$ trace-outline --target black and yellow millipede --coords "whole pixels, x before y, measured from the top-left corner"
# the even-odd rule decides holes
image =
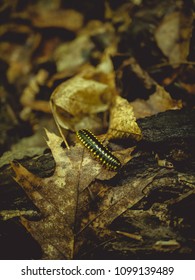
[[[107,147],[103,146],[102,142],[100,142],[92,132],[86,129],[82,129],[76,132],[78,138],[87,149],[91,152],[95,159],[97,159],[102,165],[108,169],[113,171],[117,171],[121,166],[121,162],[117,159]]]

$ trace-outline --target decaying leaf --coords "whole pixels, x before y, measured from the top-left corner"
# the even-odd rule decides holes
[[[176,250],[181,247],[180,243],[178,241],[174,240],[170,240],[164,241],[166,240],[159,240],[161,241],[157,241],[153,246],[154,249],[158,251],[169,252],[175,251]]]
[[[137,99],[135,101],[131,102],[134,112],[136,118],[142,118],[147,116],[154,115],[160,112],[163,112],[167,110],[171,110],[178,109],[182,108],[182,103],[180,100],[176,100],[172,99],[169,93],[162,87],[158,85],[156,85],[156,90],[154,94],[150,95],[149,100]]]
[[[24,138],[19,142],[14,145],[12,145],[11,149],[3,154],[0,159],[0,167],[4,166],[2,165],[11,164],[9,163],[15,160],[19,160],[22,159],[27,155],[30,157],[32,157],[36,155],[42,155],[47,146],[45,142],[41,131],[38,131],[32,136]]]
[[[54,159],[56,163],[56,168],[52,177],[46,178],[39,178],[31,173],[21,165],[15,162],[11,163],[16,175],[15,180],[21,185],[29,197],[41,212],[42,219],[39,221],[29,221],[21,217],[21,222],[42,247],[43,253],[43,258],[50,259],[72,259],[74,256],[76,230],[78,231],[77,210],[83,208],[88,200],[88,204],[92,198],[92,191],[88,188],[97,176],[101,180],[107,180],[113,177],[115,173],[105,169],[97,162],[90,155],[83,147],[80,143],[68,150],[61,147],[62,139],[54,134],[47,132],[48,139],[47,143],[52,151]],[[97,212],[96,224],[100,218],[99,216],[101,213],[101,228],[103,225],[107,226],[109,222],[119,215],[124,212],[128,205],[128,198],[125,198],[126,204],[120,202],[120,196],[122,199],[124,193],[113,189],[108,192],[106,196],[102,201],[102,205]],[[97,190],[99,193],[102,188],[101,183]],[[108,211],[108,213],[105,217],[102,212]],[[127,151],[125,156],[129,157],[129,151]],[[82,211],[78,214],[82,216]],[[108,215],[111,215],[108,220]],[[114,200],[110,198],[113,196]],[[98,226],[94,224],[96,228]]]
[[[94,80],[101,83],[106,84],[109,88],[110,92],[113,94],[113,98],[116,93],[115,77],[115,73],[114,71],[112,62],[110,56],[112,54],[113,48],[111,47],[103,54],[100,62],[96,67],[88,66],[83,69],[81,73],[81,76],[86,79]]]
[[[127,138],[131,137],[139,141],[142,137],[140,128],[138,126],[134,115],[133,108],[129,102],[121,97],[117,96],[119,97],[116,97],[115,102],[111,109],[110,116],[110,123],[108,133],[108,138]]]
[[[105,84],[92,80],[88,80],[81,77],[75,77],[63,83],[58,86],[54,91],[51,97],[51,101],[52,111],[57,124],[61,127],[67,129],[74,131],[78,130],[80,128],[86,127],[86,123],[90,127],[91,127],[90,123],[94,125],[94,120],[98,114],[96,113],[105,112],[109,108],[112,96],[109,87]]]
[[[3,210],[1,211],[0,212],[0,219],[4,220],[4,221],[17,217],[21,217],[23,216],[31,218],[29,217],[35,217],[37,214],[37,212],[33,210]]]
[[[77,206],[76,208],[78,197],[78,171],[79,173],[78,147],[73,148],[70,155],[69,150],[64,150],[61,147],[62,139],[52,134],[47,132],[49,139],[47,143],[52,150],[55,151],[53,155],[56,163],[56,168],[52,177],[42,179],[35,176],[19,164],[13,163],[12,165],[16,174],[15,180],[23,187],[29,197],[40,210],[43,217],[39,222],[29,221],[23,218],[22,223],[40,244],[44,254],[43,258],[49,258],[60,259],[64,258],[69,259],[73,257],[74,243],[74,224]]]
[[[77,70],[83,63],[87,62],[92,51],[95,46],[88,36],[82,36],[78,37],[74,40],[70,42],[62,44],[55,50],[54,55],[54,59],[56,62],[57,70],[58,72],[63,71],[65,70],[71,72],[69,71]]]
[[[22,12],[15,12],[12,14],[12,18],[18,18],[18,17],[26,20],[30,20],[35,27],[40,28],[50,28],[48,27],[63,28],[72,31],[77,31],[82,27],[83,23],[83,15],[78,12],[74,10],[70,9],[62,10],[64,9],[59,9],[59,7],[51,7],[50,9],[48,5],[47,9],[46,9],[42,7],[36,7],[36,5],[29,5],[28,9]],[[44,3],[43,4],[45,7]]]
[[[96,247],[101,246],[101,243],[105,243],[111,239],[118,237],[118,232],[111,231],[110,226],[113,221],[123,213],[138,203],[143,197],[149,193],[150,186],[157,176],[162,176],[164,171],[160,170],[157,172],[147,172],[140,175],[139,178],[130,178],[125,182],[123,179],[123,184],[119,186],[113,186],[108,183],[107,188],[102,189],[97,195],[95,199],[98,203],[98,207],[94,212],[93,209],[89,209],[88,215],[82,220],[81,224],[81,228],[77,236],[78,237],[78,241],[76,245],[76,250],[79,251],[79,241],[84,242],[86,249],[88,246],[86,245],[90,244],[90,250],[93,251]],[[142,236],[133,234],[134,235],[129,234],[129,238],[132,238],[137,240],[142,241]],[[96,237],[97,238],[93,239],[94,232]],[[84,252],[85,255],[87,252]]]
[[[88,257],[87,251],[91,250],[92,258],[97,256],[98,246],[103,256],[104,250],[118,257],[117,249],[123,257],[141,256],[165,256],[179,251],[186,256],[188,251],[192,255],[194,251],[186,244],[193,239],[193,225],[192,220],[186,209],[191,212],[194,201],[194,178],[184,173],[193,171],[193,118],[188,122],[188,112],[167,112],[138,122],[143,132],[143,140],[135,149],[130,138],[139,141],[142,137],[142,133],[136,122],[136,118],[141,118],[172,109],[180,109],[183,103],[186,109],[194,107],[194,93],[193,18],[192,3],[187,4],[182,1],[172,1],[167,5],[166,1],[100,1],[100,9],[96,10],[96,4],[79,1],[8,1],[4,0],[0,6],[1,27],[0,56],[0,66],[1,72],[0,103],[3,109],[0,115],[2,136],[0,142],[2,153],[0,161],[2,184],[5,188],[5,198],[3,192],[0,216],[2,224],[13,223],[9,219],[19,220],[42,248],[44,259],[68,259]],[[106,140],[115,139],[110,145],[113,150],[112,154],[122,163],[117,172],[106,169],[94,158],[92,152],[75,139],[75,131],[80,129],[90,129],[105,144]],[[53,130],[54,117],[62,138],[52,133],[46,132],[48,138],[47,143],[53,154],[53,158],[43,142],[38,129],[46,126]],[[13,170],[17,181],[37,208],[32,207],[28,199],[17,193],[23,193],[12,180]],[[87,140],[96,151],[99,147],[88,134]],[[184,120],[184,129],[175,133],[175,122],[178,128]],[[176,175],[180,168],[183,173],[182,178]],[[9,254],[7,247],[4,253],[2,249],[0,254]],[[26,168],[16,162],[19,158]],[[11,160],[13,169],[6,166]],[[26,169],[35,170],[36,176]],[[4,234],[0,233],[1,239],[4,243]],[[109,128],[108,133],[100,135]],[[50,95],[53,116],[51,114]],[[110,157],[105,157],[106,163]]]
[[[87,221],[87,226],[92,223],[94,230],[102,230],[107,228],[113,221],[115,219],[119,216],[125,211],[139,201],[145,195],[143,191],[153,180],[155,178],[149,174],[147,178],[141,178],[120,186],[120,188],[110,188],[106,190],[104,194],[100,193],[102,199],[97,212],[93,215],[89,212],[89,219],[93,216],[93,220]]]
[[[47,113],[51,111],[48,101],[38,100],[36,100],[36,97],[40,90],[40,86],[45,84],[46,81],[48,77],[48,72],[45,70],[41,69],[30,81],[29,84],[24,90],[20,99],[21,104],[24,106],[24,109],[20,114],[23,120],[24,118],[25,120],[25,113],[27,110],[28,107],[28,113],[29,115],[29,111],[34,110],[45,112]]]
[[[192,22],[193,18],[191,13],[190,17],[189,15],[185,15],[181,12],[172,12],[174,13],[167,14],[163,19],[161,23],[157,29],[155,35],[156,40],[159,47],[162,51],[169,59],[170,63],[176,64],[180,64],[182,62],[180,61],[185,61],[188,55],[189,51],[190,40],[192,31]]]
[[[106,1],[105,4],[105,9],[106,7],[105,13],[105,17],[110,20],[111,18],[115,25],[119,24],[119,31],[122,32],[127,29],[129,25],[131,22],[131,18],[129,15],[130,5],[132,5],[128,2],[123,5],[116,11],[115,11],[111,9],[109,1]]]
[[[31,69],[31,67],[29,59],[29,55],[32,51],[32,49],[29,50],[24,53],[23,47],[19,45],[13,44],[12,45],[6,42],[2,42],[0,45],[0,58],[5,60],[9,65],[9,67],[7,71],[7,79],[12,83],[14,83],[17,79],[23,75],[26,75]]]
[[[82,27],[83,23],[83,15],[78,12],[74,10],[64,10],[60,9],[62,10],[55,10],[34,14],[33,15],[32,19],[34,26],[41,28],[52,27],[59,27],[67,29],[72,31],[76,31],[80,29]]]
[[[182,87],[183,88],[190,94],[195,95],[195,84],[193,83],[194,84],[187,83],[189,84],[182,82],[180,83]]]

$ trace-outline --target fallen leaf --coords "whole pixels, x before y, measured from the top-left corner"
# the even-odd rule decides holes
[[[70,9],[65,10],[61,9],[45,9],[41,9],[37,7],[36,6],[28,6],[28,8],[23,12],[16,12],[12,14],[12,18],[19,18],[31,20],[33,25],[37,28],[47,28],[51,27],[60,28],[64,28],[71,31],[77,31],[82,27],[83,23],[83,15],[80,13],[74,10]]]
[[[57,71],[60,72],[65,70],[70,72],[74,70],[75,71],[84,63],[88,61],[92,51],[95,46],[88,36],[79,36],[74,40],[70,42],[62,44],[59,45],[54,52],[54,60],[56,61]]]
[[[90,119],[92,119],[92,123],[94,123],[93,118],[97,114],[101,112],[105,112],[109,108],[112,96],[108,86],[107,85],[93,80],[89,80],[79,77],[75,77],[61,84],[56,88],[52,94],[51,99],[51,103],[52,109],[56,123],[63,128],[68,129],[75,131],[83,127],[84,124],[89,122],[90,124]]]
[[[99,231],[100,230],[105,229],[119,216],[129,208],[130,208],[140,200],[146,195],[143,191],[153,180],[156,175],[148,174],[147,178],[137,178],[131,181],[131,184],[129,181],[125,183],[119,187],[110,188],[105,192],[101,198],[100,203],[98,210],[95,214],[93,219],[86,222],[88,227],[90,223],[94,229]],[[90,212],[89,216],[91,217],[93,216]]]
[[[193,18],[192,14],[190,15],[186,15],[182,12],[176,12],[176,11],[166,15],[158,27],[155,34],[156,41],[159,47],[164,54],[169,58],[170,64],[179,65],[183,61],[185,61],[189,53],[190,40],[192,32],[192,24]]]
[[[98,192],[103,199],[104,187],[99,183],[95,189],[90,187],[97,177],[100,180],[107,180],[113,177],[116,173],[103,168],[100,163],[95,161],[90,154],[80,143],[69,149],[61,148],[62,138],[46,131],[48,139],[47,143],[51,150],[56,164],[56,168],[54,174],[48,178],[39,178],[31,173],[21,165],[15,162],[11,163],[16,175],[15,179],[22,187],[26,193],[40,211],[41,217],[41,221],[30,221],[22,217],[21,222],[40,245],[43,251],[43,259],[73,259],[80,243],[76,244],[80,229],[78,215],[83,221],[84,213]],[[99,210],[93,216],[97,222],[103,208],[107,208],[114,211],[112,218],[117,216],[124,211],[127,206],[127,202],[123,205],[117,202],[117,197],[121,198],[123,190],[119,196],[118,188],[116,195],[114,190],[107,193],[107,196],[102,200],[102,204]],[[102,221],[106,227],[111,220],[110,217],[106,223],[106,219],[103,214]],[[129,150],[126,150],[126,157],[129,157]],[[114,194],[113,201],[110,197]],[[115,207],[112,206],[114,201]]]
[[[128,138],[130,137],[137,140],[138,141],[141,139],[142,135],[141,136],[141,131],[136,122],[136,118],[135,118],[132,105],[125,99],[119,96],[117,96],[114,104],[111,108],[110,113],[110,121],[108,133],[108,139],[115,138]]]
[[[55,10],[37,13],[37,10],[34,11],[33,16],[30,11],[29,15],[33,23],[33,26],[40,28],[46,28],[51,27],[60,28],[64,28],[71,31],[77,31],[82,27],[83,23],[83,15],[80,13],[74,10],[64,10],[60,9],[62,10]]]
[[[154,115],[160,112],[165,112],[163,111],[170,110],[181,109],[182,107],[182,102],[179,100],[174,100],[166,90],[162,87],[158,85],[156,85],[156,89],[155,93],[151,95],[148,99],[149,100],[137,99],[130,103],[133,108],[135,115],[136,118],[145,118],[143,117]]]
[[[172,252],[180,248],[181,246],[179,242],[175,240],[162,240],[155,242],[155,244],[153,246],[154,249],[158,251],[167,252]]]
[[[33,210],[4,210],[0,211],[0,219],[4,220],[4,221],[17,217],[21,217],[23,216],[28,217],[30,217],[28,218],[37,216],[37,212]]]
[[[112,231],[110,228],[111,223],[122,214],[129,209],[130,209],[146,196],[149,191],[149,186],[151,185],[155,178],[162,175],[164,171],[160,170],[158,172],[154,171],[146,174],[142,174],[139,178],[130,178],[127,180],[122,180],[122,184],[113,187],[112,185],[107,184],[105,188],[100,191],[95,198],[95,201],[98,201],[95,211],[91,209],[88,210],[88,214],[81,222],[81,226],[80,230],[77,234],[78,240],[75,249],[78,253],[79,251],[78,245],[80,247],[79,240],[82,244],[84,241],[84,246],[88,249],[88,243],[92,252],[96,247],[100,246],[108,241],[118,237],[116,232]],[[142,240],[142,236],[129,235],[130,238],[133,238],[138,240]],[[86,252],[82,252],[85,254]]]
[[[10,150],[5,152],[0,158],[0,167],[1,167],[15,160],[19,160],[24,158],[27,154],[29,156],[27,157],[32,157],[36,155],[41,155],[47,147],[47,146],[44,140],[43,134],[41,130],[39,130],[32,136],[23,138],[17,143],[13,145],[12,145]]]
[[[15,180],[21,185],[29,197],[34,203],[40,211],[43,217],[40,221],[29,221],[23,218],[21,219],[22,223],[32,235],[37,240],[41,246],[43,251],[43,258],[58,259],[72,259],[74,251],[74,227],[78,196],[78,185],[79,163],[78,157],[79,153],[78,147],[72,148],[71,152],[62,148],[61,147],[62,139],[47,131],[47,135],[49,139],[47,142],[50,148],[54,151],[53,155],[56,163],[56,168],[52,177],[42,179],[37,177],[28,171],[23,167],[20,164],[12,163],[12,166],[16,174]]]
[[[181,87],[185,89],[189,94],[194,95],[195,95],[195,84],[193,83],[194,84],[189,84],[182,82],[180,82]]]

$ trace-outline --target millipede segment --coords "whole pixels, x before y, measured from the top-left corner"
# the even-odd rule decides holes
[[[103,166],[113,171],[115,171],[121,167],[121,163],[120,162],[112,153],[108,148],[103,146],[103,145],[96,137],[93,133],[86,129],[83,129],[76,132],[77,136],[82,143],[93,155],[98,161],[100,161]]]

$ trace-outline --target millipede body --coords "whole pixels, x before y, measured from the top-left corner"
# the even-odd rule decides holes
[[[100,161],[102,165],[111,170],[115,171],[121,167],[121,162],[113,155],[111,151],[100,142],[93,133],[86,129],[82,129],[76,132],[77,136],[79,139],[83,144],[93,155],[96,159]]]

